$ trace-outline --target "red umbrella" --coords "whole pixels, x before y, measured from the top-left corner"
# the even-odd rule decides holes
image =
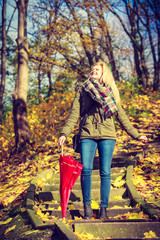
[[[62,218],[65,218],[66,216],[66,212],[69,199],[71,191],[76,181],[80,174],[83,167],[83,165],[79,163],[70,156],[66,156],[62,154],[61,153],[59,162],[60,164],[60,192],[61,204],[61,208]]]

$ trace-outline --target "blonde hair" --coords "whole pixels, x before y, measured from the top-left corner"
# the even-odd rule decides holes
[[[111,88],[113,92],[114,97],[117,104],[121,103],[120,102],[120,96],[119,91],[117,87],[113,76],[110,70],[105,62],[99,61],[100,62],[95,63],[93,67],[98,65],[99,67],[99,64],[102,68],[102,76],[100,80],[104,83],[105,87],[106,86],[112,87]]]

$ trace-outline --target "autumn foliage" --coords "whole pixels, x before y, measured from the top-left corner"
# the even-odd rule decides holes
[[[32,134],[31,141],[23,151],[15,154],[14,149],[14,127],[12,117],[12,112],[8,112],[7,119],[3,122],[2,129],[0,136],[0,143],[1,147],[0,152],[1,157],[0,162],[0,169],[1,173],[0,180],[0,205],[3,207],[9,206],[10,204],[14,203],[17,198],[21,198],[22,194],[26,192],[31,180],[39,173],[45,169],[51,168],[58,173],[59,167],[59,161],[60,149],[57,143],[60,131],[66,120],[69,112],[74,95],[74,92],[69,92],[57,91],[65,86],[61,83],[56,84],[57,92],[55,91],[50,98],[43,100],[41,104],[37,105],[28,105],[28,119]],[[148,136],[150,142],[155,140],[158,141],[160,124],[160,113],[159,109],[160,105],[160,96],[158,92],[147,92],[142,91],[140,95],[138,89],[132,89],[133,86],[129,83],[122,82],[118,84],[122,99],[122,104],[130,119],[139,132]],[[140,162],[134,170],[134,182],[138,187],[141,192],[142,197],[151,203],[158,206],[159,193],[160,186],[159,182],[160,162],[159,154],[153,150],[146,158]],[[120,127],[118,123],[116,123],[117,133],[117,143],[114,153],[125,152],[140,151],[146,147],[146,145],[130,138]],[[75,159],[79,159],[79,154],[74,153],[72,146],[72,133],[67,139],[64,149],[65,152],[72,155]]]

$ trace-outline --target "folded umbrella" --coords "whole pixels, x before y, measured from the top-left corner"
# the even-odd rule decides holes
[[[83,167],[83,165],[79,163],[75,160],[69,155],[67,156],[63,155],[63,150],[62,153],[60,156],[59,162],[60,164],[60,190],[61,208],[62,217],[64,220],[66,216],[66,212],[70,195],[72,189],[76,181],[80,174]]]

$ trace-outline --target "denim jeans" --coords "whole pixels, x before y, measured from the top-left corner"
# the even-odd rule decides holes
[[[93,164],[96,151],[98,148],[100,164],[100,169],[101,186],[100,190],[101,196],[101,204],[100,202],[101,207],[108,207],[108,203],[111,185],[111,164],[115,143],[117,141],[110,139],[103,139],[99,140],[87,139],[82,139],[81,142],[81,162],[84,166],[82,170],[81,179],[81,185],[82,189],[83,201],[84,205],[87,205],[91,203],[91,194],[92,180],[92,176]]]

